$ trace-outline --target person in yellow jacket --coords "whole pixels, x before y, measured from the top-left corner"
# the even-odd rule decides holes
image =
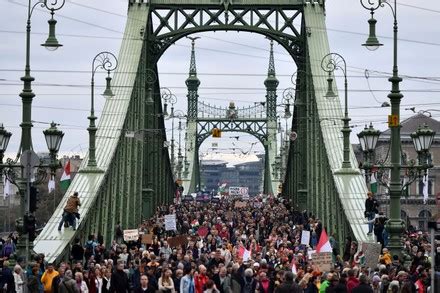
[[[53,264],[48,264],[46,271],[43,274],[41,278],[41,281],[44,287],[44,293],[52,293],[52,283],[54,278],[59,275],[58,271],[54,270],[54,268]]]
[[[392,258],[387,248],[383,248],[382,252],[383,252],[381,257],[380,258],[380,262],[385,264],[386,265],[390,265],[392,262]]]

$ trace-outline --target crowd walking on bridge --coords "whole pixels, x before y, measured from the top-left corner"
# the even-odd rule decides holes
[[[332,234],[327,237],[326,229],[318,217],[306,211],[298,211],[290,202],[271,196],[258,196],[245,201],[237,201],[231,198],[215,202],[204,203],[191,201],[168,206],[160,206],[153,217],[143,222],[138,228],[140,235],[138,241],[124,241],[123,227],[117,226],[114,242],[105,245],[102,235],[90,235],[86,241],[75,240],[71,248],[70,259],[57,265],[45,262],[44,255],[36,255],[32,262],[25,263],[23,259],[17,259],[15,266],[11,268],[11,259],[14,253],[16,238],[12,235],[2,246],[2,257],[0,263],[0,291],[23,293],[126,293],[131,292],[148,293],[152,292],[183,293],[341,293],[393,292],[412,293],[439,292],[429,288],[432,259],[428,256],[430,249],[436,249],[436,265],[440,264],[439,242],[435,248],[430,246],[426,235],[422,232],[406,234],[405,248],[412,259],[408,267],[397,259],[393,259],[385,246],[377,260],[377,265],[368,267],[357,242],[347,236],[346,242],[340,245]],[[331,266],[326,269],[316,264],[309,253],[323,248],[322,238],[328,239],[331,257]],[[176,231],[166,231],[163,218],[170,214],[176,214]],[[302,231],[311,231],[307,244],[303,243]],[[144,235],[152,236],[145,242]],[[369,213],[366,218],[375,220]],[[369,233],[375,229],[373,224]]]

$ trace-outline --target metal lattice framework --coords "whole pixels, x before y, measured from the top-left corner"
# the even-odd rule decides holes
[[[214,1],[208,0],[184,1],[150,0],[149,4],[151,8],[151,16],[152,32],[150,36],[152,41],[152,53],[157,61],[168,47],[184,36],[200,32],[221,30],[226,31],[246,31],[263,34],[278,42],[291,54],[295,61],[299,61],[303,46],[301,29],[297,25],[301,26],[302,18],[301,9],[304,1],[298,0],[294,1],[282,0],[265,1],[253,0],[243,0],[239,1],[225,0]]]
[[[198,100],[198,118],[224,118],[226,112],[227,114],[228,107],[223,107],[207,104]],[[266,118],[266,108],[264,107],[264,103],[259,103],[253,106],[243,107],[237,107],[237,113],[238,117],[245,119],[250,118]]]
[[[218,119],[207,119],[199,118],[197,125],[197,146],[200,147],[204,140],[211,135],[212,129],[217,128],[222,130],[222,132],[245,132],[256,137],[264,146],[266,144],[267,136],[267,119],[256,119],[250,120],[239,119],[235,120],[223,119],[222,120]]]

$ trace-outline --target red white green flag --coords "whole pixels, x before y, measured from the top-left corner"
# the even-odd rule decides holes
[[[70,170],[70,160],[69,160],[64,167],[64,170],[60,180],[60,187],[62,191],[66,191],[67,190],[69,186],[71,181]]]

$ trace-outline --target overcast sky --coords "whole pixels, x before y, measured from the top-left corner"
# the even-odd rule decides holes
[[[87,121],[90,101],[90,70],[93,57],[102,50],[118,53],[126,21],[127,0],[70,0],[56,15],[58,40],[65,46],[51,53],[39,45],[46,40],[48,14],[46,10],[36,9],[32,18],[32,28],[31,67],[36,80],[33,87],[36,96],[33,102],[32,120],[44,122],[56,121],[65,134],[61,149],[63,153],[74,154],[86,151],[88,142]],[[348,70],[350,116],[355,127],[350,140],[357,141],[355,134],[361,130],[364,124],[373,121],[377,128],[384,129],[389,108],[381,109],[380,104],[385,101],[390,88],[387,78],[392,68],[392,14],[386,6],[376,12],[378,37],[385,45],[372,53],[361,46],[367,36],[369,12],[363,8],[357,0],[330,0],[326,3],[328,36],[331,50],[340,54],[346,59]],[[267,70],[269,42],[263,36],[241,32],[217,32],[196,34],[202,38],[197,41],[197,65],[201,80],[200,99],[208,103],[226,106],[229,101],[235,101],[239,106],[264,100],[264,81]],[[438,69],[440,64],[440,31],[439,27],[440,1],[406,0],[399,2],[398,10],[399,30],[399,68],[402,75],[407,76],[401,86],[404,97],[402,101],[402,119],[414,114],[403,109],[414,105],[417,110],[440,109],[440,74]],[[15,152],[18,148],[20,136],[21,101],[18,95],[23,87],[20,79],[24,70],[26,10],[27,0],[0,0],[0,33],[3,40],[0,44],[0,121],[13,135],[7,152]],[[184,82],[187,76],[189,62],[190,44],[188,39],[181,39],[164,54],[159,63],[160,80],[161,86],[170,88],[179,100],[176,108],[186,111],[186,92]],[[290,75],[296,71],[296,66],[281,46],[275,45],[276,70],[280,81],[279,96],[285,88],[291,86]],[[48,125],[35,123],[33,131],[34,149],[38,151],[46,151],[42,130]],[[249,151],[256,138],[242,135],[239,141],[232,140],[245,151]],[[100,95],[102,88],[96,87],[96,103],[98,122],[104,100]],[[231,145],[230,134],[225,134],[221,140],[215,140],[225,152]],[[96,74],[97,86],[104,84],[104,74]],[[212,139],[205,142],[202,149],[206,150],[213,143]],[[37,83],[55,83],[61,86],[42,86]],[[338,89],[343,90],[342,78],[338,78]],[[364,75],[365,68],[370,71],[368,81]],[[440,112],[432,111],[433,117],[440,118]],[[258,76],[242,76],[247,74],[262,74]],[[257,145],[251,150],[257,150],[262,148]]]

